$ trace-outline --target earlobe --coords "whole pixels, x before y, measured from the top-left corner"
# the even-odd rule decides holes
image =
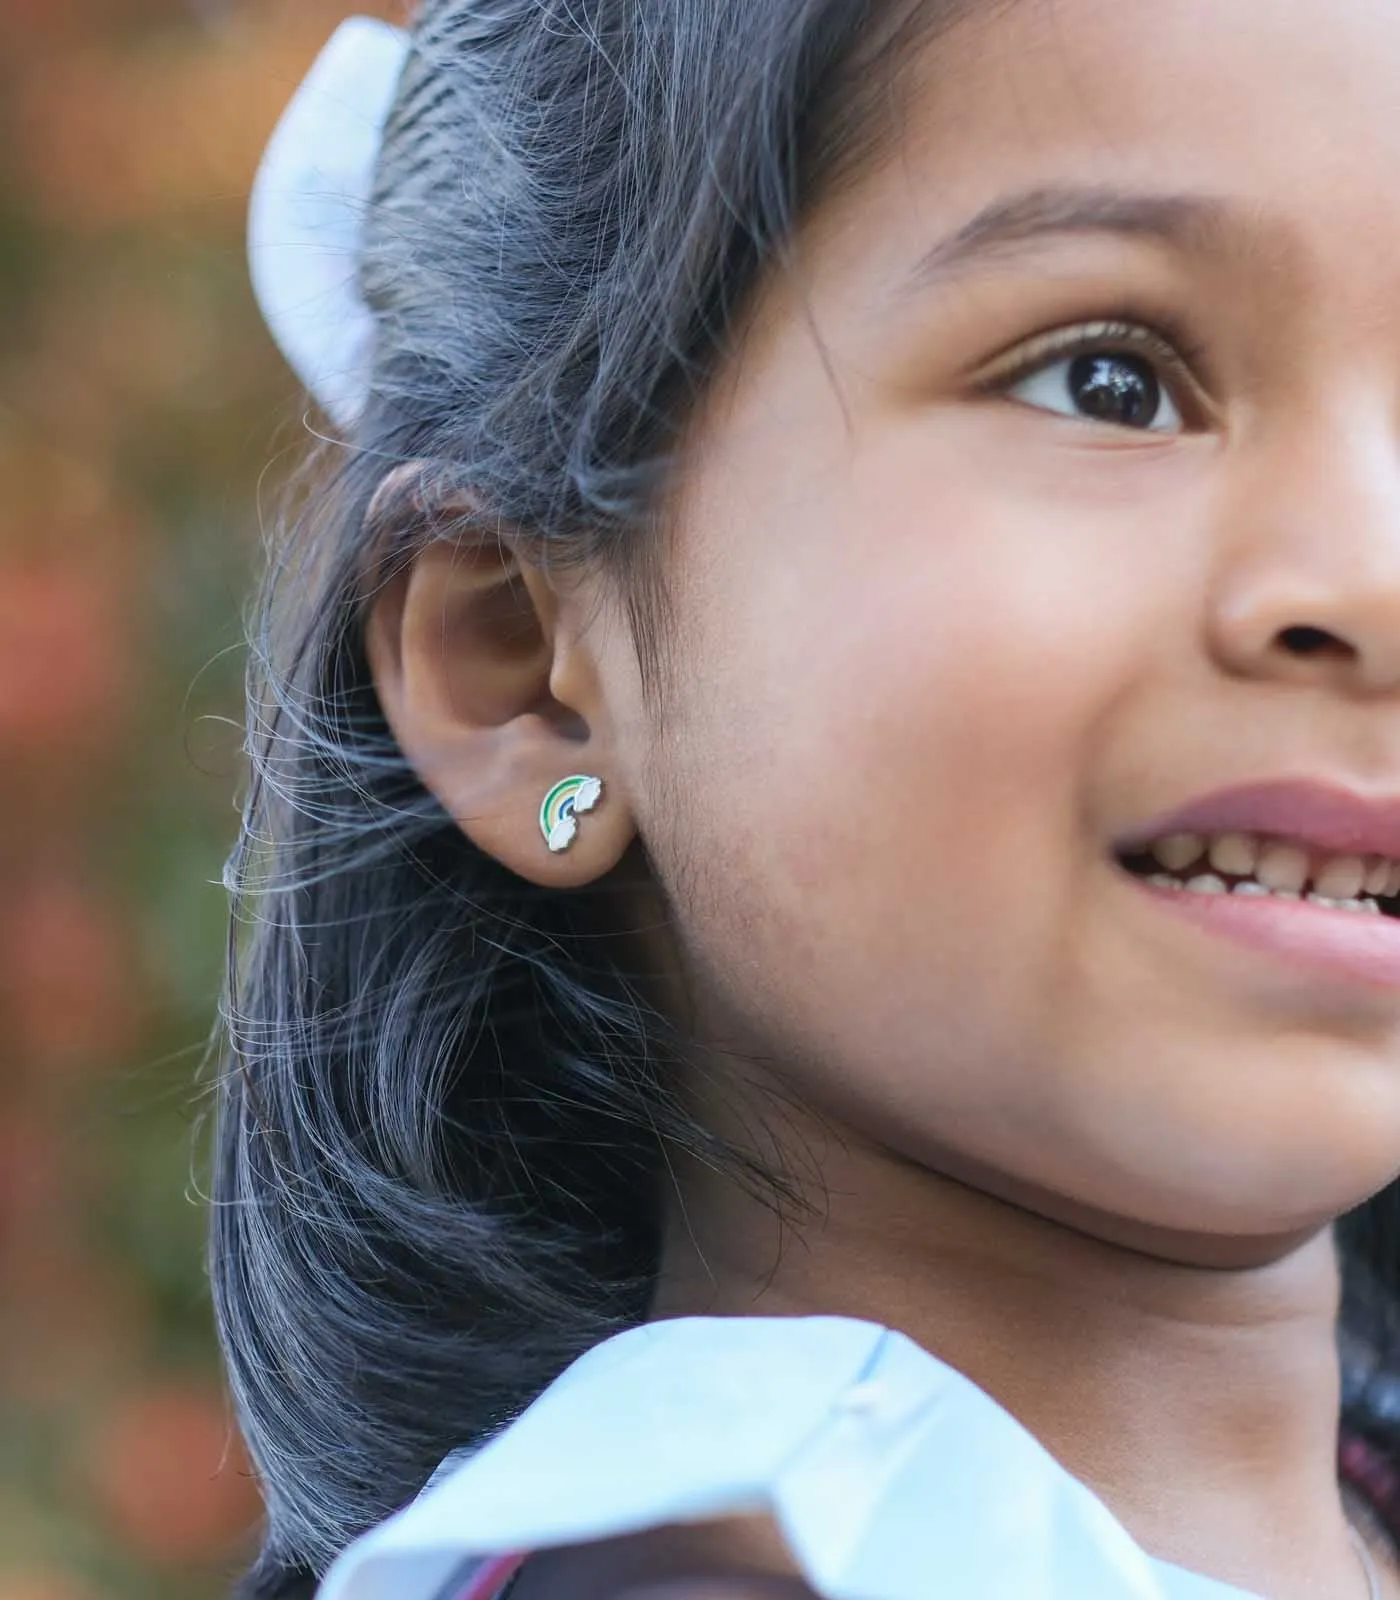
[[[610,780],[607,711],[586,631],[563,623],[564,602],[555,582],[514,541],[494,531],[429,542],[407,566],[387,577],[369,602],[364,633],[366,653],[382,709],[404,756],[459,827],[479,846],[511,870],[541,886],[578,887],[603,876],[619,862],[635,836],[631,816],[618,784]]]

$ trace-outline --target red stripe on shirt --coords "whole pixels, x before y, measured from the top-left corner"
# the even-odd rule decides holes
[[[526,1559],[525,1555],[513,1555],[491,1559],[477,1572],[459,1596],[457,1600],[498,1600],[507,1584],[518,1574]]]

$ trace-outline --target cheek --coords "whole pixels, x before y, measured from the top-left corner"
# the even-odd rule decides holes
[[[894,1115],[907,1115],[946,1066],[942,1104],[972,1097],[992,1109],[1025,1092],[1021,1068],[1073,981],[1088,886],[1106,871],[1107,838],[1095,828],[1098,753],[1145,670],[1144,641],[1162,637],[1164,621],[1149,614],[1170,591],[1125,570],[1123,528],[1109,507],[1054,513],[1042,492],[995,494],[963,442],[932,459],[926,439],[891,448],[860,465],[803,485],[801,510],[734,491],[705,523],[726,530],[725,551],[692,586],[690,651],[706,670],[679,688],[678,724],[669,759],[688,821],[670,848],[692,954],[729,1006],[767,1031],[778,1052],[811,1063],[845,1093],[854,1082]],[[953,1066],[969,1059],[1008,1063],[1004,1077]],[[890,1082],[890,1063],[914,1061],[919,1067]]]

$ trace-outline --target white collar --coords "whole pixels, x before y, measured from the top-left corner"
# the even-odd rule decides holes
[[[1148,1556],[1093,1493],[1069,1473],[1008,1412],[969,1380],[898,1333],[851,1318],[682,1319],[637,1327],[600,1345],[575,1363],[519,1420],[341,1557],[327,1578],[319,1600],[434,1600],[468,1559],[589,1542],[664,1524],[771,1513],[812,1587],[833,1600],[1041,1600],[1258,1600],[1243,1591]]]

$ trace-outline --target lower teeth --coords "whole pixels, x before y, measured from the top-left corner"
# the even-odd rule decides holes
[[[1146,879],[1152,886],[1205,895],[1232,895],[1240,897],[1269,897],[1295,901],[1304,900],[1324,908],[1357,911],[1365,914],[1382,915],[1378,900],[1369,897],[1338,899],[1322,896],[1315,893],[1272,889],[1254,879],[1239,880],[1232,886],[1215,874],[1205,874],[1184,881],[1166,874],[1153,874]]]

